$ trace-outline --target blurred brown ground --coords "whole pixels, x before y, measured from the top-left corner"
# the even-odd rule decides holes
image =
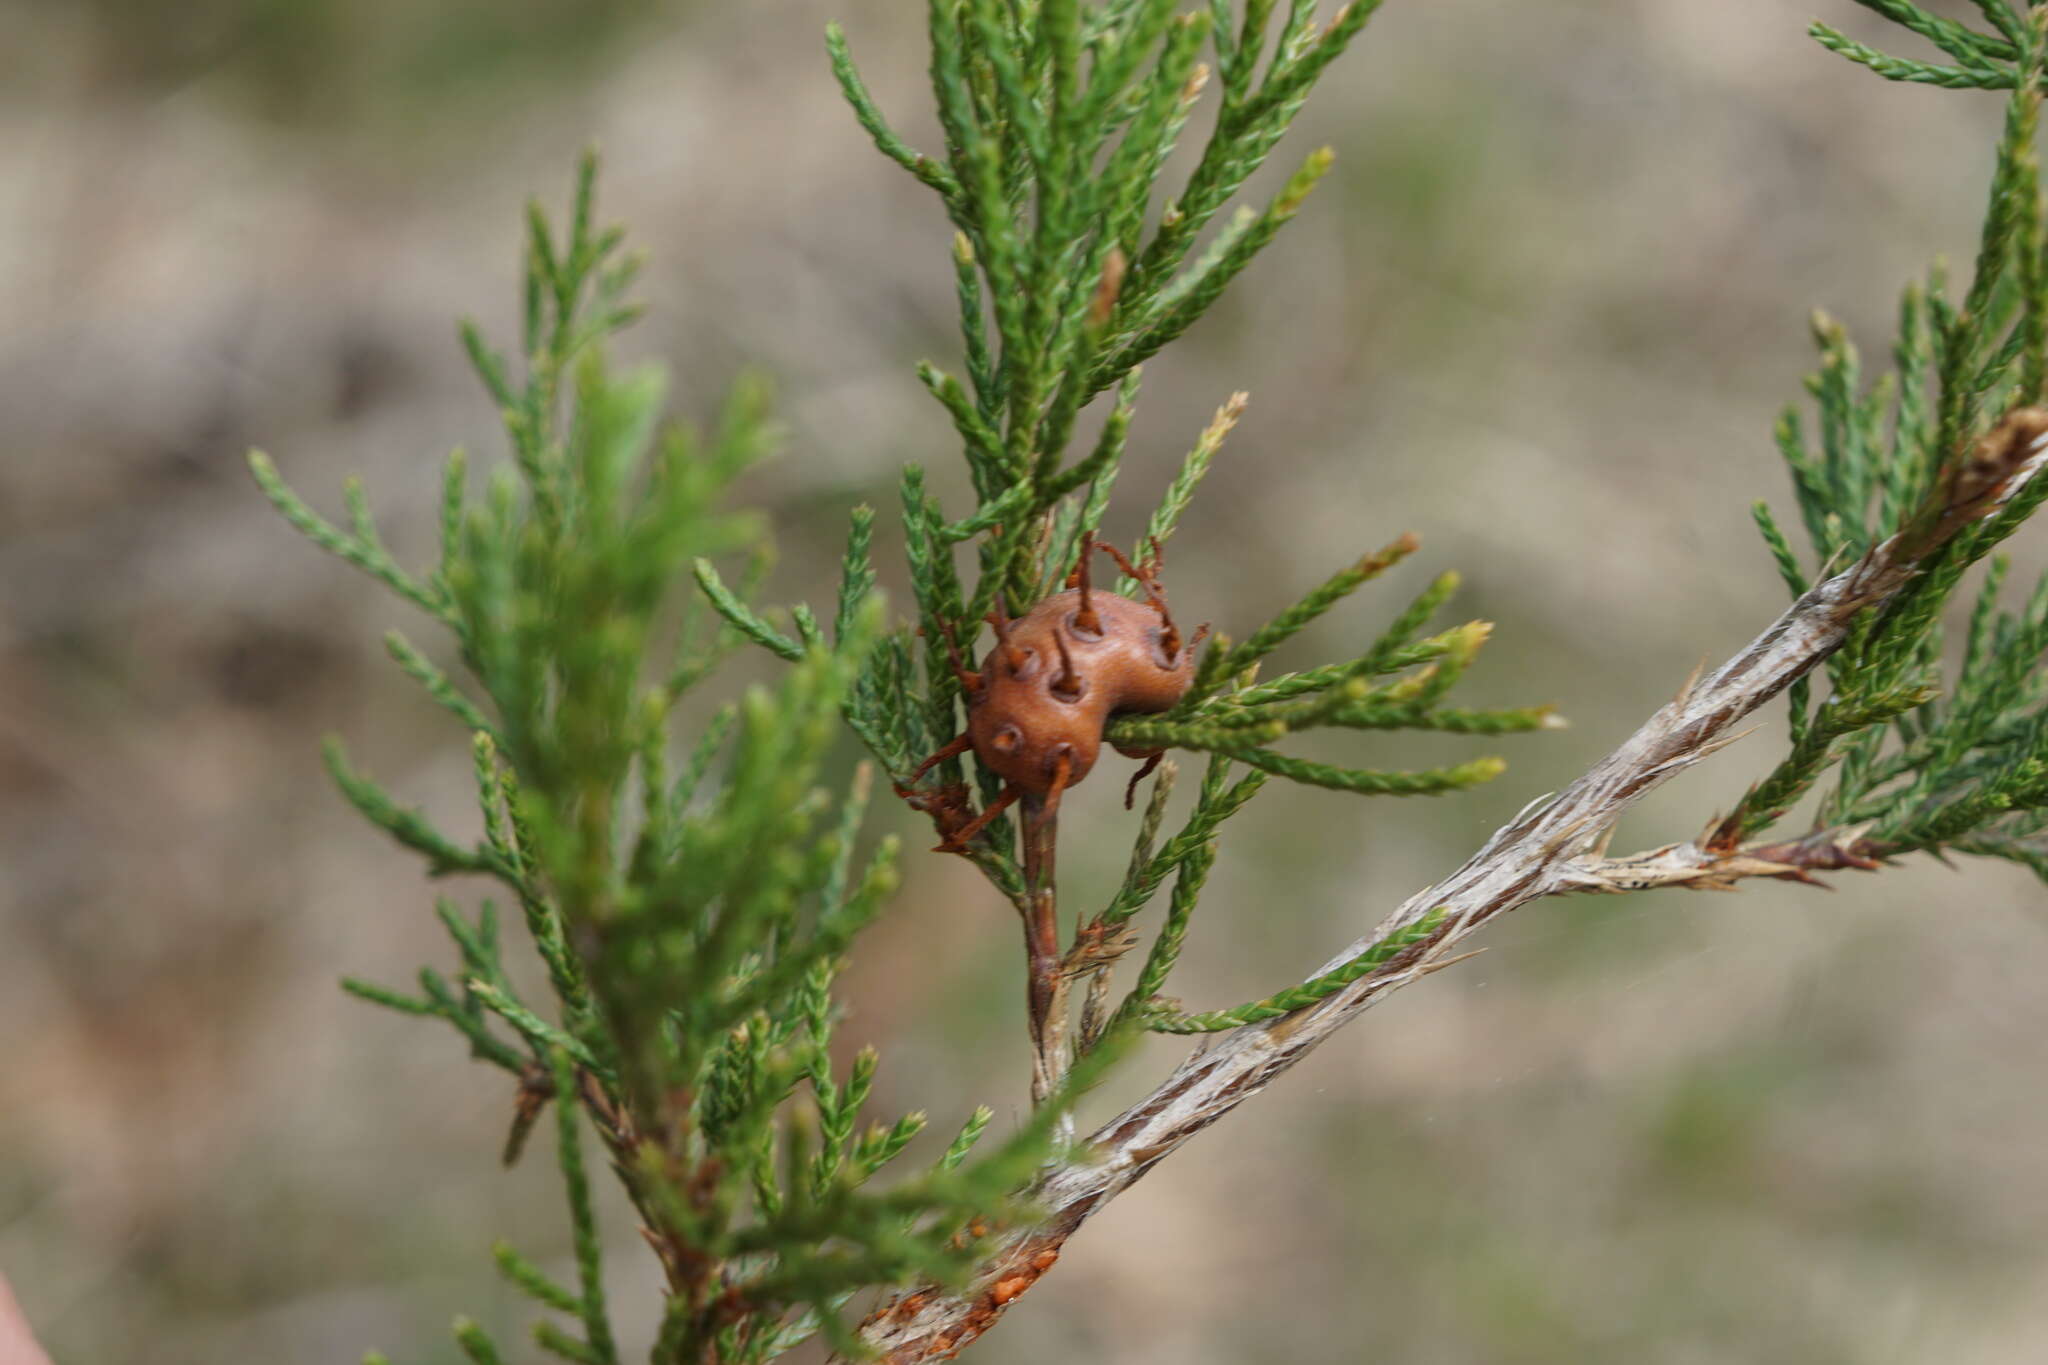
[[[366,832],[325,786],[314,744],[333,731],[400,793],[467,827],[461,738],[382,659],[381,632],[426,625],[284,529],[246,481],[242,453],[258,443],[322,506],[358,471],[402,553],[425,553],[437,460],[457,442],[492,453],[491,420],[452,343],[457,315],[507,327],[523,197],[559,198],[579,144],[605,148],[604,204],[652,255],[648,317],[626,349],[672,367],[679,411],[703,414],[742,365],[778,378],[789,453],[751,481],[785,548],[776,593],[824,599],[847,505],[891,505],[895,466],[922,460],[959,503],[945,423],[909,373],[919,356],[953,360],[946,225],[924,192],[873,154],[836,100],[818,34],[841,17],[882,103],[927,144],[917,6],[879,0],[693,5],[280,0],[0,2],[0,412],[0,1263],[61,1364],[453,1358],[444,1323],[468,1310],[517,1341],[530,1312],[492,1279],[492,1237],[558,1259],[567,1239],[547,1165],[495,1167],[511,1093],[439,1031],[344,999],[340,973],[398,982],[445,955],[415,863]],[[1808,365],[1805,312],[1825,303],[1881,354],[1897,288],[1938,252],[1969,258],[2000,101],[1879,83],[1803,39],[1807,7],[1760,0],[1390,1],[1275,160],[1334,144],[1336,175],[1220,311],[1153,366],[1111,532],[1127,536],[1216,402],[1244,386],[1254,406],[1175,543],[1175,602],[1231,630],[1403,528],[1425,534],[1425,552],[1302,647],[1335,650],[1444,566],[1467,575],[1456,613],[1502,623],[1471,685],[1475,704],[1557,699],[1575,728],[1506,743],[1510,774],[1468,798],[1372,803],[1278,785],[1229,838],[1180,989],[1218,1005],[1285,983],[1613,743],[1707,655],[1721,657],[1779,610],[1781,590],[1749,527],[1748,502],[1783,493],[1768,426]],[[1490,933],[1486,957],[1403,993],[1100,1217],[977,1360],[2015,1363],[2048,1358],[2042,888],[2013,868],[1921,866],[1811,890],[1533,905]],[[880,1104],[931,1109],[942,1127],[982,1099],[1014,1114],[1024,1079],[1012,924],[957,862],[914,856],[903,897],[856,962],[846,1040],[884,1047]],[[1689,835],[1771,761],[1776,722],[1673,787],[1622,830],[1627,846]],[[1071,895],[1113,877],[1127,833],[1102,783],[1103,837],[1069,854]],[[616,1219],[616,1298],[636,1340],[646,1336],[650,1266]],[[1822,17],[1868,33],[1849,0],[1813,0]],[[1481,751],[1450,740],[1402,748],[1399,761]],[[1162,1043],[1123,1079],[1129,1091],[1175,1055]]]

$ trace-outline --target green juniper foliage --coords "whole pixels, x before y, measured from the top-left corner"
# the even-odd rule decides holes
[[[553,1313],[533,1329],[536,1342],[570,1361],[616,1361],[580,1128],[587,1119],[662,1263],[669,1289],[657,1361],[765,1361],[819,1331],[850,1345],[840,1309],[864,1287],[958,1274],[978,1246],[967,1225],[1016,1215],[1015,1194],[1046,1152],[1046,1122],[1026,1126],[988,1155],[969,1158],[991,1115],[976,1109],[941,1158],[876,1194],[865,1187],[925,1126],[920,1112],[877,1121],[864,1112],[879,1060],[871,1049],[834,1068],[832,984],[852,937],[880,911],[896,881],[894,841],[856,857],[868,778],[839,793],[817,786],[847,698],[880,634],[880,604],[859,588],[841,606],[832,643],[799,615],[797,645],[721,585],[706,556],[763,558],[755,519],[721,509],[724,491],[773,441],[760,385],[742,382],[711,433],[661,427],[659,372],[609,370],[601,344],[634,316],[624,297],[635,267],[591,221],[595,160],[585,160],[566,232],[532,216],[524,330],[517,368],[467,328],[463,337],[503,417],[514,461],[473,498],[459,453],[447,464],[440,562],[424,576],[407,573],[383,548],[359,487],[350,486],[348,528],[332,525],[286,488],[264,455],[250,458],[258,483],[295,527],[388,585],[451,632],[477,691],[473,697],[403,638],[391,637],[393,658],[472,733],[484,838],[465,846],[352,768],[338,743],[327,748],[333,778],[362,815],[426,858],[431,874],[476,873],[498,882],[523,919],[554,998],[546,1007],[520,998],[505,967],[498,903],[486,898],[473,916],[446,897],[435,902],[460,961],[453,974],[423,967],[416,994],[349,979],[354,995],[453,1026],[477,1057],[518,1080],[509,1162],[552,1100],[575,1249],[575,1284],[560,1283],[507,1245],[495,1253],[506,1277]],[[748,635],[793,657],[782,683],[725,705],[684,750],[674,724],[679,704]],[[460,1321],[456,1341],[477,1362],[501,1358],[479,1324]],[[743,625],[724,625],[687,591],[693,562],[711,607]]]
[[[1861,1],[1961,60],[1970,80],[1947,80],[1945,68],[1877,53],[1818,23],[1811,30],[1823,44],[1893,79],[2011,90],[1979,251],[1968,292],[1952,300],[1943,269],[1904,291],[1891,372],[1866,385],[1857,352],[1841,325],[1821,314],[1813,320],[1822,366],[1805,385],[1818,410],[1817,431],[1808,434],[1795,407],[1780,417],[1776,440],[1792,475],[1799,515],[1819,567],[1843,565],[1893,536],[1926,537],[1929,507],[1968,493],[1967,481],[2012,439],[2036,439],[2048,424],[2030,408],[2048,396],[2048,246],[2044,233],[2036,138],[2044,66],[2048,68],[2048,11],[1979,0],[1992,32],[1979,32],[1897,0]],[[1756,837],[1783,820],[1826,774],[1834,780],[1817,804],[1815,837],[1855,862],[1918,851],[1973,853],[2009,859],[2048,874],[2048,677],[2037,665],[2048,645],[2048,575],[2016,610],[2001,603],[2008,562],[1994,551],[2048,496],[2048,479],[2035,479],[2006,504],[1941,545],[1908,588],[1883,611],[1864,615],[1826,669],[1828,696],[1816,705],[1806,679],[1790,688],[1792,744],[1786,758],[1746,796],[1721,830],[1723,839]],[[1810,576],[1765,503],[1754,508],[1760,529],[1792,593],[1805,592]],[[1959,650],[1945,648],[1944,621],[1971,568],[1985,562]]]
[[[1187,329],[1296,213],[1334,160],[1329,149],[1313,150],[1265,204],[1218,218],[1272,151],[1320,76],[1364,28],[1378,2],[1359,0],[1323,17],[1309,0],[1212,3],[1184,13],[1173,0],[934,1],[930,6],[931,78],[945,143],[937,155],[911,149],[872,100],[837,25],[827,35],[833,69],[855,114],[881,151],[935,192],[952,223],[965,379],[927,362],[917,372],[955,428],[977,501],[973,510],[942,509],[914,465],[903,472],[902,505],[917,621],[882,638],[852,691],[846,719],[912,804],[931,812],[949,848],[970,814],[965,762],[946,748],[963,729],[964,696],[949,651],[973,639],[986,615],[1017,616],[1062,584],[1102,523],[1136,411],[1141,363]],[[1089,980],[1080,1045],[1100,1037],[1106,972],[1136,942],[1128,923],[1163,883],[1176,879],[1172,904],[1132,997],[1115,1017],[1185,1031],[1185,1017],[1160,994],[1210,862],[1218,825],[1256,792],[1267,774],[1365,795],[1424,795],[1466,788],[1498,775],[1502,762],[1488,756],[1415,772],[1340,767],[1271,747],[1294,733],[1320,727],[1499,734],[1555,724],[1549,707],[1466,711],[1442,704],[1488,635],[1483,622],[1424,634],[1457,582],[1444,574],[1353,658],[1256,681],[1257,669],[1292,636],[1418,546],[1406,536],[1344,568],[1240,642],[1211,639],[1186,697],[1167,714],[1113,717],[1105,737],[1129,751],[1193,750],[1209,754],[1208,777],[1181,833],[1134,862],[1133,875],[1103,912],[1080,920],[1058,965],[1041,956],[1031,968],[1053,1011],[1065,1010],[1064,982],[1078,974]],[[1052,941],[1051,814],[1025,797],[1025,825],[1001,816],[960,848],[1048,942]],[[1147,521],[1143,544],[1157,556],[1247,404],[1240,393],[1216,411]],[[1163,184],[1168,155],[1213,84],[1217,120],[1184,183]],[[857,510],[844,568],[848,592],[870,583],[871,512]],[[1044,1065],[1055,1076],[1064,1064],[1061,1020],[1033,1018]],[[1077,418],[1103,394],[1110,403],[1098,436],[1076,447]],[[731,626],[785,655],[795,642],[764,636],[749,612],[727,611]],[[997,798],[1002,780],[977,766],[972,793],[985,805]],[[970,583],[956,573],[953,546],[974,543],[978,572]],[[1139,843],[1150,846],[1162,815],[1155,804]],[[927,778],[919,760],[944,753]]]
[[[1419,548],[1407,535],[1346,565],[1240,639],[1212,637],[1172,710],[1110,718],[1105,738],[1128,751],[1201,753],[1203,778],[1169,833],[1175,765],[1162,767],[1139,814],[1128,872],[1100,909],[1071,916],[1063,951],[1053,877],[1054,808],[1037,799],[955,841],[1004,784],[957,745],[966,701],[950,650],[1059,589],[1103,522],[1137,409],[1140,364],[1186,330],[1300,209],[1332,158],[1314,151],[1265,204],[1224,213],[1378,4],[1359,0],[1323,17],[1312,0],[930,0],[931,72],[944,146],[912,150],[864,88],[841,31],[826,35],[832,71],[875,146],[935,192],[956,230],[950,264],[960,303],[962,374],[918,368],[958,435],[975,505],[945,509],[911,465],[900,487],[913,619],[892,625],[874,592],[875,512],[856,508],[832,611],[754,605],[769,556],[757,519],[723,505],[731,484],[775,443],[762,385],[743,380],[709,431],[663,425],[661,372],[610,368],[605,343],[633,319],[634,262],[593,218],[595,161],[583,162],[566,227],[530,214],[521,341],[509,357],[468,326],[462,342],[501,415],[512,460],[475,491],[459,451],[445,470],[439,562],[419,575],[392,558],[353,482],[343,526],[324,519],[254,453],[255,479],[295,528],[383,583],[452,636],[464,678],[397,633],[390,656],[471,735],[483,838],[460,843],[366,776],[331,742],[327,764],[346,799],[441,876],[467,873],[497,884],[545,970],[548,1000],[523,997],[509,973],[499,900],[435,899],[457,966],[421,969],[416,992],[347,980],[362,999],[443,1022],[515,1083],[505,1161],[515,1162],[550,1105],[572,1236],[573,1281],[500,1243],[499,1270],[543,1310],[533,1341],[571,1362],[616,1362],[586,1140],[621,1183],[667,1280],[655,1362],[763,1362],[814,1336],[857,1354],[849,1307],[861,1293],[911,1282],[957,1285],[991,1239],[1029,1219],[1033,1175],[1067,1142],[1070,1105],[1137,1030],[1205,1034],[1278,1018],[1417,958],[1446,927],[1439,909],[1308,981],[1236,1007],[1191,1013],[1166,994],[1227,821],[1275,777],[1365,795],[1441,794],[1493,778],[1499,759],[1461,757],[1421,772],[1342,767],[1274,746],[1317,728],[1493,735],[1554,725],[1547,706],[1478,711],[1445,704],[1491,627],[1431,625],[1458,581],[1443,573],[1346,659],[1259,676],[1293,636]],[[1867,386],[1843,329],[1821,317],[1816,433],[1788,411],[1777,430],[1814,560],[1809,566],[1762,503],[1755,515],[1791,592],[1890,541],[1919,573],[1827,662],[1825,699],[1794,685],[1790,750],[1707,841],[1806,872],[1929,849],[2009,858],[2048,873],[2048,578],[2016,609],[2000,604],[2007,567],[1992,551],[2048,494],[2042,478],[2000,506],[1986,500],[2048,430],[2048,262],[2034,148],[2048,11],[1978,0],[1984,32],[1895,0],[1862,0],[1953,57],[1954,67],[1890,57],[1816,24],[1821,42],[1891,78],[2013,92],[1971,287],[1952,301],[1940,273],[1905,294],[1893,374]],[[907,1157],[925,1116],[869,1117],[876,1053],[832,1063],[835,973],[896,884],[894,842],[857,857],[870,770],[837,791],[819,782],[841,725],[1026,922],[1037,1114],[983,1152],[991,1110],[977,1107],[937,1156]],[[1155,559],[1246,406],[1234,394],[1201,433],[1146,524]],[[699,706],[721,660],[750,642],[787,661],[778,685]],[[1214,127],[1184,182],[1162,184],[1169,156],[1202,100],[1215,101]],[[1831,773],[1813,836],[1761,842]],[[1944,608],[1984,561],[1959,651],[1943,649]],[[1114,1000],[1114,969],[1144,942],[1140,916],[1171,885],[1131,985]],[[472,1362],[507,1359],[482,1325],[459,1317],[454,1340]],[[1092,440],[1077,435],[1097,399],[1106,409]]]
[[[1262,210],[1244,206],[1195,253],[1204,231],[1271,152],[1319,76],[1363,28],[1378,4],[1363,0],[1320,22],[1314,4],[1295,0],[1276,24],[1273,0],[1179,12],[1172,0],[1024,5],[977,0],[931,6],[932,78],[946,140],[943,159],[914,152],[891,129],[862,84],[841,31],[827,35],[835,72],[855,112],[880,149],[936,191],[953,223],[966,382],[927,363],[918,374],[955,423],[979,507],[949,521],[914,466],[904,471],[903,506],[923,650],[901,633],[876,652],[848,721],[899,780],[960,730],[960,694],[943,642],[970,638],[992,608],[1019,614],[1057,586],[1103,518],[1135,410],[1140,363],[1188,327],[1295,213],[1334,159],[1328,149],[1313,151]],[[1236,647],[1219,637],[1206,652],[1194,690],[1169,716],[1118,718],[1108,736],[1126,747],[1200,749],[1301,781],[1361,792],[1418,793],[1469,787],[1501,770],[1494,759],[1414,773],[1343,769],[1271,752],[1265,747],[1294,731],[1319,726],[1431,728],[1491,733],[1544,726],[1548,709],[1459,713],[1438,705],[1486,637],[1481,625],[1416,639],[1456,581],[1441,579],[1357,658],[1251,686],[1251,670],[1281,643],[1416,545],[1409,538],[1344,570]],[[1145,544],[1163,546],[1246,403],[1236,394],[1203,432],[1147,524]],[[1221,76],[1217,122],[1184,186],[1162,192],[1164,164],[1213,75]],[[998,822],[969,852],[1001,888],[1021,887],[1009,822]],[[1070,458],[1075,422],[1085,404],[1114,388],[1115,400],[1097,440]],[[847,559],[848,582],[868,582],[868,513],[858,513]],[[970,588],[956,579],[950,546],[977,541],[980,576]],[[963,779],[957,759],[939,765],[941,785]]]

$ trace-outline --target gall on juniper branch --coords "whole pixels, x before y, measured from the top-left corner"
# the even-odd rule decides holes
[[[948,646],[968,703],[968,728],[917,767],[898,795],[910,797],[915,783],[938,762],[972,751],[981,764],[1004,779],[1003,791],[979,815],[945,821],[948,834],[936,851],[959,852],[1002,811],[1024,795],[1039,798],[1048,810],[1056,809],[1061,793],[1086,777],[1099,757],[1105,726],[1115,714],[1169,711],[1187,692],[1193,677],[1195,652],[1209,629],[1205,624],[1185,639],[1173,620],[1159,576],[1162,557],[1155,541],[1151,557],[1136,566],[1113,546],[1085,537],[1065,591],[1049,596],[1018,618],[991,613],[996,639],[978,671],[966,667],[949,629]],[[1144,603],[1092,588],[1088,563],[1095,548],[1105,551],[1147,594]],[[1164,750],[1117,748],[1128,757],[1146,760],[1126,788],[1127,807],[1138,783],[1158,765]]]

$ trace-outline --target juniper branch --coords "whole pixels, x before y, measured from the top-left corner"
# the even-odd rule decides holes
[[[1534,899],[1599,887],[1599,850],[1619,815],[1656,788],[1727,744],[1735,725],[1841,649],[1860,619],[1889,605],[1939,546],[1896,535],[1806,593],[1740,652],[1686,688],[1567,789],[1501,828],[1455,872],[1407,899],[1375,928],[1306,979],[1322,977],[1441,910],[1442,920],[1389,965],[1296,1012],[1235,1028],[1190,1056],[1164,1083],[1086,1138],[1072,1158],[1046,1171],[1031,1191],[1045,1218],[1035,1230],[1006,1240],[985,1259],[965,1292],[923,1294],[909,1311],[878,1313],[864,1333],[864,1344],[896,1365],[932,1360],[987,1330],[1015,1298],[996,1298],[995,1287],[1027,1273],[1032,1260],[1054,1249],[1146,1172],[1264,1088],[1371,1005],[1424,973],[1477,928]],[[2038,449],[1971,516],[1992,516],[2026,491],[2041,463]]]

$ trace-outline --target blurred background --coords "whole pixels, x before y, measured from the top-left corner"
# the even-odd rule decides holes
[[[365,829],[326,785],[315,745],[332,731],[401,796],[469,829],[464,738],[383,659],[382,631],[427,624],[289,531],[252,489],[242,455],[258,444],[322,507],[359,472],[402,559],[427,555],[439,458],[458,442],[495,457],[494,421],[453,340],[457,316],[510,330],[523,200],[561,201],[580,145],[604,147],[603,205],[651,255],[647,317],[624,349],[671,367],[679,413],[704,415],[744,366],[777,379],[788,452],[749,481],[784,549],[769,598],[826,600],[848,505],[892,506],[895,468],[916,459],[963,505],[947,424],[910,373],[919,357],[955,364],[947,225],[928,194],[870,150],[825,71],[822,24],[842,18],[881,104],[927,147],[920,6],[864,0],[695,5],[681,0],[0,0],[0,442],[0,1261],[59,1362],[453,1360],[445,1323],[466,1310],[518,1341],[531,1310],[494,1280],[493,1237],[559,1261],[568,1241],[543,1137],[523,1168],[496,1166],[512,1093],[444,1031],[345,999],[338,975],[396,982],[448,957],[417,863]],[[1825,304],[1881,355],[1899,287],[1939,253],[1970,257],[2001,100],[1880,83],[1801,36],[1810,10],[1865,37],[1881,29],[1847,0],[1392,1],[1318,92],[1272,170],[1330,143],[1339,167],[1281,242],[1149,376],[1110,532],[1127,539],[1216,404],[1242,386],[1254,402],[1176,540],[1168,580],[1184,612],[1239,632],[1358,552],[1415,529],[1425,550],[1300,643],[1297,662],[1334,655],[1446,566],[1468,582],[1448,618],[1500,622],[1467,704],[1559,701],[1574,725],[1562,734],[1358,748],[1384,766],[1506,753],[1508,776],[1468,797],[1379,802],[1273,784],[1229,837],[1178,985],[1193,1008],[1224,1006],[1295,981],[1535,796],[1561,786],[1672,694],[1700,657],[1722,658],[1778,612],[1783,592],[1749,525],[1748,503],[1784,489],[1768,428],[1808,367],[1807,310]],[[1117,1202],[973,1359],[997,1361],[2018,1362],[2048,1357],[2045,896],[2019,868],[1923,863],[1820,892],[1781,886],[1531,905],[1487,933],[1485,956],[1401,993]],[[878,1106],[927,1107],[946,1131],[981,1100],[1014,1117],[1027,1074],[1013,920],[960,861],[914,854],[895,910],[860,948],[841,1040],[884,1049]],[[1760,734],[1671,786],[1622,828],[1617,850],[1691,836],[1777,757],[1777,714]],[[1105,895],[1128,848],[1117,779],[1084,789],[1062,864],[1069,898]],[[631,1341],[650,1334],[652,1261],[616,1218],[613,1290]],[[1166,1070],[1179,1043],[1134,1061],[1103,1106]]]

